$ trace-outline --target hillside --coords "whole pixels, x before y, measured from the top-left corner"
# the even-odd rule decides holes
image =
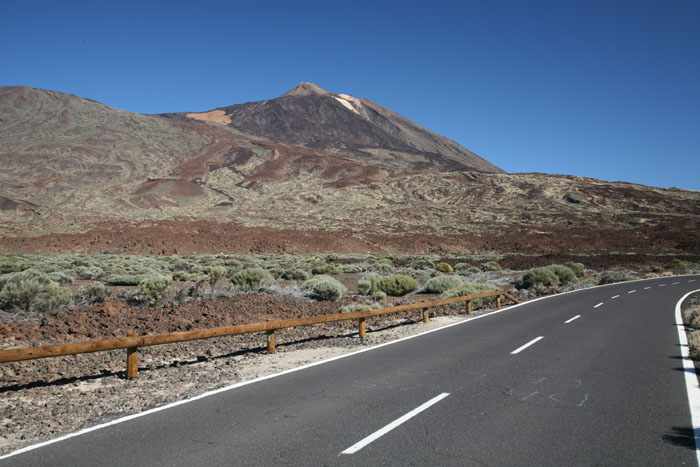
[[[378,106],[360,99],[355,112],[338,102],[339,96],[302,84],[279,99],[223,108],[204,114],[152,116],[134,114],[85,99],[54,92],[21,87],[0,88],[0,229],[0,251],[105,251],[161,254],[229,251],[234,252],[436,252],[493,251],[521,255],[616,255],[626,260],[647,261],[647,255],[678,255],[700,260],[700,196],[698,192],[601,181],[581,177],[535,174],[507,174],[460,147],[450,147],[447,141]],[[278,134],[270,133],[272,127],[259,109],[270,104],[292,116],[296,107],[304,130],[300,136],[283,124]],[[314,116],[304,99],[316,99],[318,114],[333,113],[350,122],[348,129],[338,122],[331,127],[308,121]],[[381,122],[393,122],[396,131],[382,133],[367,114]],[[439,144],[452,148],[438,155]]]

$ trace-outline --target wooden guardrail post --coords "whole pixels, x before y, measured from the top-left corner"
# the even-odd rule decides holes
[[[359,337],[363,339],[366,335],[366,317],[361,317],[363,318],[359,318],[358,322],[359,328]]]
[[[426,307],[423,311],[423,322],[427,324],[428,322],[429,324],[429,309],[427,308]]]
[[[268,353],[274,353],[276,352],[275,343],[275,330],[268,330],[267,332],[266,330],[267,338],[267,349]]]
[[[471,315],[472,313],[472,309],[471,300],[467,300],[466,303],[466,311],[468,315]]]
[[[497,301],[497,308],[500,309],[501,307],[501,296],[498,296]]]
[[[138,347],[129,347],[126,349],[127,367],[127,372],[126,377],[129,379],[137,377],[138,373]]]

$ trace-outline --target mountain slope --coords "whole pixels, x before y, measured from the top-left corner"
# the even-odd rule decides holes
[[[595,255],[624,254],[624,259],[673,254],[700,259],[700,192],[604,182],[580,177],[533,174],[505,174],[463,168],[457,154],[418,153],[418,141],[429,149],[431,138],[411,139],[404,132],[419,131],[382,108],[375,111],[377,121],[398,123],[392,135],[337,101],[342,98],[306,84],[269,104],[287,113],[296,106],[310,117],[312,104],[330,115],[328,122],[348,118],[350,129],[315,124],[327,142],[301,141],[298,145],[245,134],[226,123],[244,119],[238,111],[228,113],[220,109],[205,114],[157,116],[138,115],[75,96],[23,87],[0,88],[0,251],[98,251],[164,253],[235,252],[316,252],[323,251],[462,252],[475,249],[531,255]],[[354,128],[364,143],[387,147],[356,149],[342,147]],[[364,100],[356,110],[372,116],[372,104]]]
[[[275,99],[223,107],[214,110],[219,117],[218,123],[224,124],[241,132],[258,137],[327,151],[358,162],[363,162],[393,170],[476,170],[503,174],[502,170],[451,140],[436,134],[369,100],[356,98],[345,94],[332,94],[311,83],[302,83],[294,89]],[[191,113],[187,117],[206,120],[212,113],[206,112],[201,114]]]

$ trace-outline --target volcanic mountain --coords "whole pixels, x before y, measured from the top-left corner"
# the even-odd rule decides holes
[[[221,123],[246,134],[275,141],[324,150],[351,160],[393,170],[475,170],[503,174],[502,170],[451,140],[436,134],[367,99],[359,99],[346,94],[332,94],[311,83],[302,83],[290,91],[275,99],[230,106],[203,113],[188,113],[186,117]]]
[[[617,255],[620,261],[645,262],[671,255],[700,260],[700,192],[605,182],[581,177],[537,174],[509,174],[458,145],[368,100],[328,92],[305,82],[279,98],[200,112],[147,115],[135,114],[71,95],[23,87],[0,87],[0,251],[75,251],[164,254],[206,252],[438,252],[493,251],[511,254],[514,260],[548,262],[585,256],[587,265]]]

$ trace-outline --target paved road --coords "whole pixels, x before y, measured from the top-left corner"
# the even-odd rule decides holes
[[[674,314],[675,303],[688,291],[700,289],[700,275],[619,284],[550,297],[432,333],[228,391],[59,442],[0,461],[4,466],[238,465],[444,465],[448,466],[697,465]]]

